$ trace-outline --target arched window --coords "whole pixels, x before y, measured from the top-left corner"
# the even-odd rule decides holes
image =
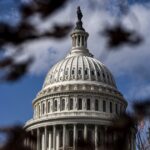
[[[110,113],[112,113],[112,102],[110,102]]]
[[[54,111],[57,111],[57,100],[55,100],[54,103]]]
[[[98,70],[97,73],[98,77],[100,77],[100,72]]]
[[[61,111],[65,110],[65,99],[62,99],[61,102]]]
[[[73,110],[73,100],[72,97],[69,101],[69,110]]]
[[[95,111],[98,111],[99,107],[99,102],[96,98],[95,103]]]
[[[78,99],[78,110],[82,110],[82,99]]]
[[[103,112],[106,112],[106,101],[103,101]]]
[[[48,112],[49,114],[51,109],[50,106],[51,108],[50,104],[51,104],[49,100],[48,103]]]
[[[91,103],[90,99],[87,99],[87,110],[90,110],[91,108],[91,106],[90,101]]]
[[[87,69],[86,67],[85,74],[86,76],[88,73]]]
[[[91,73],[94,77],[94,71],[92,69]]]
[[[76,74],[75,73],[74,69],[73,71],[72,69],[72,75]]]
[[[81,75],[81,67],[78,71],[78,74]]]

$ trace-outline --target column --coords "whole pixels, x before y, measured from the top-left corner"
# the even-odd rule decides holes
[[[73,101],[73,109],[76,110],[77,110],[77,106],[78,108],[77,103],[77,97],[76,95]]]
[[[61,99],[59,98],[57,98],[57,111],[60,111],[61,109]]]
[[[45,134],[43,130],[42,132],[42,136],[41,140],[42,144],[41,142],[42,146],[42,150],[45,150]]]
[[[37,150],[40,150],[40,130],[41,129],[37,128]]]
[[[75,124],[73,127],[73,150],[76,150],[76,143],[77,137],[76,139],[77,135],[77,128]]]
[[[99,126],[95,125],[95,150],[98,150],[98,127]]]
[[[83,109],[86,110],[87,108],[87,103],[86,98],[83,98],[84,106],[83,104]]]
[[[63,150],[65,150],[66,142],[66,125],[63,125]]]
[[[53,129],[53,150],[56,150],[56,126],[54,124]]]
[[[90,102],[91,104],[91,108],[94,112],[95,110],[95,98],[92,97]]]
[[[78,38],[76,34],[75,38],[76,36],[76,48],[78,45]]]
[[[68,112],[69,108],[69,97],[66,97],[65,100],[65,110],[67,110]]]
[[[84,125],[84,139],[86,142],[87,138],[87,125]]]
[[[49,138],[48,143],[49,143],[48,146],[49,146],[48,150],[51,150],[52,145],[51,140],[52,142],[52,133],[51,132],[53,131],[49,130],[48,135],[49,136],[48,140]]]
[[[44,138],[45,143],[44,141],[45,145],[45,150],[47,150],[47,127],[45,127],[45,135],[44,133],[45,139]]]

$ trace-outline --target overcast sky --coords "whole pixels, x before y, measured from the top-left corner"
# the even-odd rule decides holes
[[[76,19],[76,7],[80,5],[84,15],[83,21],[85,30],[90,34],[88,42],[88,47],[91,53],[93,53],[97,59],[101,61],[110,69],[114,76],[116,80],[118,88],[122,93],[129,103],[129,105],[132,104],[132,100],[137,99],[145,98],[150,96],[150,60],[149,62],[150,52],[149,48],[150,46],[150,29],[149,31],[150,23],[150,4],[148,1],[138,0],[132,0],[128,3],[126,0],[122,0],[124,7],[128,8],[130,11],[126,16],[122,15],[122,18],[117,16],[121,14],[117,0],[110,0],[102,1],[96,0],[96,5],[90,3],[92,0],[84,2],[83,0],[77,0],[70,3],[68,3],[65,8],[63,8],[50,18],[48,18],[45,22],[41,22],[38,17],[33,20],[33,23],[37,25],[37,28],[41,31],[45,29],[51,28],[54,23],[75,23]],[[0,84],[0,95],[1,93],[0,101],[1,103],[0,108],[0,119],[1,117],[0,125],[4,125],[19,122],[24,122],[32,117],[32,101],[35,97],[37,93],[41,88],[46,74],[52,65],[56,63],[59,60],[65,57],[66,54],[70,51],[71,45],[71,39],[68,34],[68,37],[58,41],[53,39],[42,39],[37,42],[27,43],[23,44],[25,53],[17,59],[22,60],[31,55],[34,56],[35,60],[28,73],[20,80],[12,84],[8,83]],[[115,53],[113,52],[107,53],[106,39],[100,34],[103,30],[105,26],[109,24],[112,25],[116,23],[116,21],[121,21],[126,28],[135,30],[144,38],[144,42],[141,45],[133,47],[128,46],[124,46],[118,49]],[[17,9],[21,1],[11,0],[0,0],[0,20],[10,22],[15,24],[19,19],[19,14]],[[8,55],[12,48],[9,47]]]

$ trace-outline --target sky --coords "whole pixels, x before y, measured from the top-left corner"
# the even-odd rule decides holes
[[[91,1],[76,0],[68,4],[49,18],[43,23],[37,15],[32,21],[41,32],[46,29],[51,28],[54,23],[75,23],[76,19],[76,7],[80,5],[84,15],[83,21],[85,30],[90,34],[88,42],[88,47],[91,53],[93,53],[97,59],[103,62],[110,70],[114,76],[118,88],[127,100],[130,107],[134,99],[142,99],[150,96],[150,68],[149,70],[150,63],[149,59],[150,53],[149,46],[150,48],[150,29],[149,31],[150,24],[149,20],[150,14],[150,3],[145,0],[130,0],[129,2],[122,0],[122,4],[130,10],[127,15],[122,15],[122,18],[118,17],[120,13],[119,4],[118,6],[117,0],[109,0],[103,1],[95,0],[96,4],[92,4]],[[32,42],[28,42],[23,45],[24,49],[24,54],[15,59],[23,60],[29,56],[32,56],[36,59],[29,69],[28,73],[21,79],[13,83],[0,83],[0,126],[16,124],[17,123],[23,123],[32,117],[32,101],[36,96],[37,93],[41,90],[46,74],[55,63],[66,56],[71,47],[71,39],[69,35],[65,38],[60,40],[48,39],[44,39]],[[100,34],[106,25],[113,25],[120,20],[126,28],[135,30],[137,32],[144,38],[144,42],[141,45],[133,47],[129,46],[125,46],[118,48],[116,52],[107,52],[106,39]],[[0,0],[0,21],[4,21],[13,24],[18,23],[19,17],[18,8],[21,1],[17,0]],[[15,47],[8,47],[8,52],[5,54],[9,56]],[[21,0],[25,3],[28,0]]]

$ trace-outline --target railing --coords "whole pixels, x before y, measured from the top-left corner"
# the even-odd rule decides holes
[[[64,111],[59,112],[55,112],[44,115],[41,116],[33,119],[31,119],[28,121],[27,121],[26,125],[28,125],[34,122],[42,121],[47,120],[59,119],[63,118],[61,119],[66,118],[84,118],[82,117],[88,118],[103,119],[107,119],[107,120],[111,119],[115,117],[115,114],[113,113],[107,113],[101,112],[91,111],[87,112],[89,111],[76,110],[78,111],[74,111],[70,112],[72,111],[66,112],[67,111],[62,112]]]

